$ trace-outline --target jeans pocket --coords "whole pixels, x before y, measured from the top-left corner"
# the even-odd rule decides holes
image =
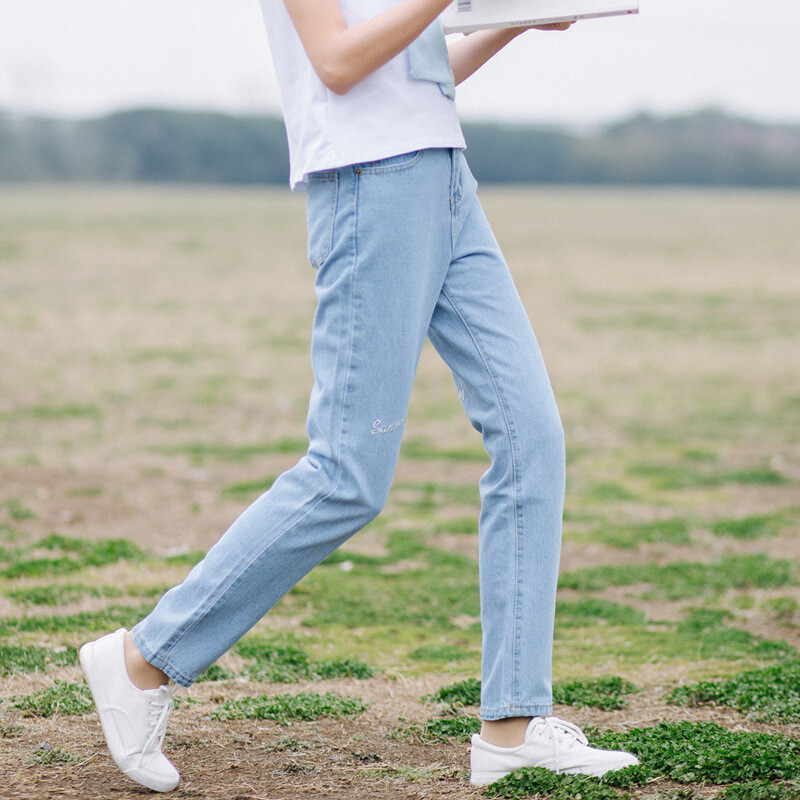
[[[418,163],[424,154],[424,150],[418,150],[382,159],[377,161],[367,162],[355,165],[356,171],[360,174],[379,174],[404,171],[413,167]]]
[[[308,245],[308,261],[315,270],[322,266],[330,254],[332,247],[334,224],[338,194],[338,175],[334,172],[325,172],[309,176],[309,186],[307,196],[307,223]]]

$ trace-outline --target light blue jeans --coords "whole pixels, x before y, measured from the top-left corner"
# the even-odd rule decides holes
[[[309,452],[241,515],[182,584],[167,592],[150,615],[134,628],[134,639],[143,656],[179,684],[188,685],[245,633],[300,579],[383,509],[396,467],[412,384],[426,335],[451,369],[466,413],[481,436],[492,463],[480,481],[481,499],[479,571],[483,643],[481,716],[485,719],[551,714],[551,654],[565,474],[563,434],[551,387],[534,334],[500,251],[475,194],[476,184],[459,150],[432,149],[312,175],[308,197],[309,257],[316,270],[317,310],[313,324],[312,353],[314,381],[307,421]]]

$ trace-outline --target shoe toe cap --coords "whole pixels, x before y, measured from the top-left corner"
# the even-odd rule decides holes
[[[159,769],[155,770],[151,768],[135,767],[125,770],[125,774],[134,781],[154,791],[163,792],[169,791],[175,788],[179,784],[180,777],[179,773],[170,764],[171,770]]]

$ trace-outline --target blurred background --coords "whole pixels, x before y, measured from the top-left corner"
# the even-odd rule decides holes
[[[482,181],[685,183],[794,186],[800,179],[800,6],[762,4],[756,13],[746,0],[661,3],[643,0],[639,17],[582,21],[566,33],[532,32],[519,39],[459,89],[458,104],[466,124],[473,169]],[[111,0],[4,0],[0,12],[0,180],[166,180],[252,183],[285,182],[287,169],[278,95],[257,0],[178,0],[130,4]]]

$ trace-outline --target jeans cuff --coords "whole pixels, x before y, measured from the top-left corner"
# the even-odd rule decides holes
[[[488,708],[482,707],[480,713],[480,719],[487,721],[493,721],[506,718],[517,717],[526,717],[547,716],[552,714],[553,709],[552,704],[548,703],[547,704],[510,706],[505,706],[497,708]]]
[[[152,651],[144,642],[138,624],[131,631],[136,646],[143,658],[150,664],[163,672],[172,680],[177,684],[184,687],[190,686],[195,680],[186,677],[160,656]]]

